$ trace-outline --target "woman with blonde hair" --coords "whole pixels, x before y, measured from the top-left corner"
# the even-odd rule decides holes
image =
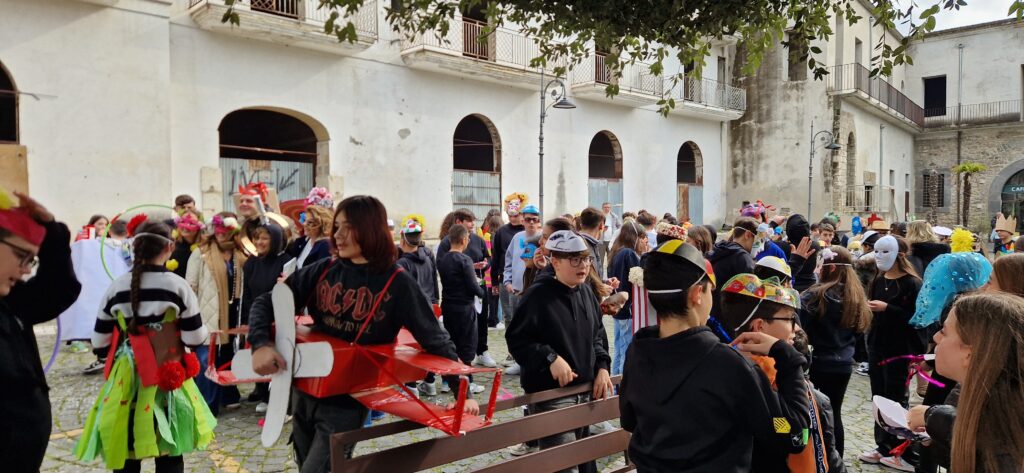
[[[1018,253],[1013,253],[1001,257],[995,260],[993,264],[993,272],[986,288],[990,291],[997,291],[1010,293],[1020,296],[1024,296],[1024,254]]]
[[[330,258],[330,236],[333,232],[332,227],[332,210],[318,205],[310,205],[300,217],[303,228],[303,236],[295,240],[290,244],[286,253],[296,259],[296,269],[300,269],[322,259]]]
[[[915,220],[908,225],[906,240],[910,247],[910,251],[907,256],[916,271],[919,275],[923,275],[928,266],[938,255],[951,253],[951,248],[949,244],[945,243],[940,243],[938,237],[934,232],[931,225],[926,220]]]
[[[908,414],[908,423],[912,429],[927,431],[935,446],[950,450],[949,470],[958,473],[1013,473],[1024,471],[1024,414],[1021,401],[1024,397],[1024,299],[1011,294],[988,293],[962,297],[956,302],[941,330],[934,336],[937,371],[961,384],[957,405],[918,406]]]

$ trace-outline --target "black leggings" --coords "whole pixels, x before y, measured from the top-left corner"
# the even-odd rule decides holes
[[[183,456],[163,456],[154,458],[155,466],[156,473],[183,473],[184,469]],[[142,460],[127,459],[123,468],[112,470],[116,473],[140,473]]]
[[[834,421],[834,427],[835,447],[841,457],[844,453],[844,430],[842,418],[842,407],[844,399],[852,373],[852,370],[844,373],[830,372],[822,372],[819,367],[812,364],[810,371],[810,380],[816,388],[828,397],[832,406]]]

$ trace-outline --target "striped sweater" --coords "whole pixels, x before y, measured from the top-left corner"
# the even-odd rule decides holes
[[[109,288],[102,301],[92,338],[94,350],[106,349],[110,345],[113,331],[117,325],[115,313],[121,312],[127,321],[137,316],[136,324],[161,323],[167,310],[172,310],[176,315],[182,340],[188,346],[198,346],[208,342],[209,333],[200,316],[197,297],[184,279],[161,266],[146,266],[141,277],[139,295],[139,315],[133,313],[130,300],[131,274],[126,274],[116,279]]]

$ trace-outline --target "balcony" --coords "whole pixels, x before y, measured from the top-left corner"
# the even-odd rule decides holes
[[[974,104],[970,104],[941,108],[924,109],[924,128],[932,128],[958,127],[1020,122],[1024,121],[1024,113],[1022,113],[1022,100],[1017,100],[1004,101]]]
[[[539,47],[531,37],[519,32],[503,28],[497,28],[480,43],[480,37],[486,27],[485,23],[472,19],[465,18],[452,21],[446,36],[440,37],[434,33],[419,35],[411,40],[403,38],[402,59],[411,68],[459,76],[473,76],[480,80],[530,89],[540,89],[540,68],[530,66],[530,60],[540,55]],[[546,73],[553,74],[554,64],[548,64]]]
[[[889,186],[859,185],[849,185],[839,192],[844,192],[843,209],[846,213],[854,214],[863,213],[872,213],[892,215],[896,212],[895,190]]]
[[[675,106],[671,113],[700,118],[711,119],[722,121],[734,120],[740,118],[746,110],[746,90],[713,80],[693,77],[684,77],[671,92],[670,97],[675,99]],[[665,88],[670,86],[667,82]]]
[[[855,98],[871,106],[868,110],[872,110],[882,117],[911,132],[918,131],[925,123],[923,109],[890,84],[879,77],[870,77],[870,70],[859,64],[848,64],[830,67],[827,82],[827,89],[830,95]]]
[[[651,74],[649,64],[642,63],[624,64],[621,77],[615,77],[614,72],[606,63],[606,55],[597,53],[590,55],[572,69],[570,82],[573,94],[577,97],[633,106],[644,106],[656,104],[661,98],[663,94],[664,81],[658,76]],[[606,86],[616,84],[619,88],[619,94],[612,97],[607,97]]]
[[[375,0],[367,0],[359,11],[350,17],[342,17],[337,20],[343,27],[346,21],[351,21],[356,28],[357,38],[355,42],[339,41],[337,37],[324,33],[324,25],[331,15],[330,9],[319,9],[319,0],[234,0],[234,10],[239,15],[240,25],[236,26],[221,21],[228,8],[224,0],[190,0],[189,12],[193,20],[203,29],[286,45],[342,55],[350,55],[364,50],[377,41],[378,36],[377,21],[378,8]]]

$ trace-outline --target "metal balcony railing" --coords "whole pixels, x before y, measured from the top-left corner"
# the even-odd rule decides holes
[[[473,59],[490,62],[519,69],[530,70],[537,69],[530,66],[530,61],[541,54],[539,47],[532,38],[522,33],[504,28],[497,28],[481,42],[480,37],[486,27],[486,23],[476,20],[465,18],[451,22],[447,33],[443,38],[431,32],[420,35],[411,40],[403,38],[403,53],[416,48],[429,48]],[[550,61],[545,69],[550,73],[557,65]]]
[[[234,5],[237,10],[247,10],[292,19],[317,25],[322,25],[328,20],[332,10],[319,8],[320,0],[235,0]],[[377,15],[377,5],[376,0],[366,0],[361,8],[352,17],[344,17],[343,12],[340,20],[344,26],[344,21],[351,21],[354,25],[359,36],[376,38],[378,34]],[[190,0],[190,8],[203,4],[224,4],[224,0]]]
[[[895,198],[894,189],[889,186],[855,185],[848,185],[840,192],[844,192],[844,211],[852,213],[865,213],[869,212],[884,213],[895,212]]]
[[[975,104],[963,104],[958,106],[924,109],[924,126],[928,128],[936,127],[970,125],[977,125],[1016,122],[1024,121],[1024,114],[1022,114],[1022,100],[1010,100]]]
[[[678,82],[671,94],[672,98],[707,106],[739,111],[746,111],[746,90],[713,80],[686,76],[682,81]],[[664,87],[670,87],[667,83]]]
[[[663,82],[660,77],[650,73],[650,64],[644,63],[625,64],[622,71],[622,76],[617,78],[609,65],[605,54],[597,53],[588,56],[579,64],[573,67],[571,85],[578,85],[594,84],[601,85],[618,84],[620,93],[626,92],[642,94],[660,98],[663,93]]]
[[[860,91],[877,100],[884,106],[914,123],[923,127],[925,123],[923,109],[896,88],[878,76],[871,78],[869,69],[859,64],[846,64],[830,67],[827,82],[827,88],[829,92],[835,92]]]

